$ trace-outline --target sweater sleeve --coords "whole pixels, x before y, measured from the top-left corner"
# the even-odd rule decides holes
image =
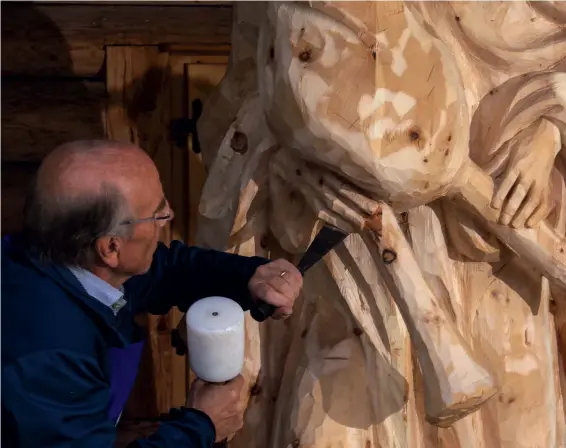
[[[126,284],[127,291],[135,298],[134,313],[147,312],[154,314],[166,314],[174,305],[184,312],[197,300],[210,296],[223,296],[238,302],[245,311],[251,308],[252,304],[248,283],[258,267],[271,261],[261,257],[248,257],[195,247],[188,246],[178,241],[173,241],[169,247],[160,243],[155,253],[150,270],[147,274],[130,279]]]
[[[29,354],[4,367],[2,373],[2,442],[6,442],[6,446],[69,448],[110,448],[114,446],[116,435],[116,428],[107,416],[110,399],[110,388],[95,360],[85,355],[67,350],[51,350]],[[180,446],[191,448],[212,448],[215,437],[215,430],[211,420],[202,412],[191,409],[174,410],[155,433],[146,438],[136,440],[130,444],[130,448],[176,448]]]

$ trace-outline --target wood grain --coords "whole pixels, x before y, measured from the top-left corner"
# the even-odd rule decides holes
[[[114,448],[127,448],[134,440],[147,437],[156,432],[159,428],[160,423],[155,421],[148,420],[136,421],[121,420],[117,430],[117,436],[114,444]]]
[[[103,122],[105,103],[105,87],[103,82],[89,82],[74,80],[23,80],[7,79],[2,81],[2,161],[37,162],[56,146],[68,141],[78,139],[100,138],[104,137]]]
[[[226,71],[227,61],[227,57],[223,63],[206,63],[206,61],[201,61],[197,64],[188,64],[186,68],[188,89],[188,104],[192,105],[194,100],[199,100],[204,103],[213,90],[221,81]],[[207,175],[202,159],[201,154],[195,154],[192,150],[192,141],[189,141],[188,181],[189,203],[189,209],[187,227],[188,240],[191,244],[195,244],[196,238],[198,215],[198,210],[200,199]]]
[[[222,46],[212,48],[191,48],[187,48],[175,54],[172,68],[177,85],[177,90],[173,96],[183,98],[183,110],[189,113],[190,118],[194,118],[193,101],[199,100],[204,103],[213,90],[220,82],[225,73],[228,60],[228,55]],[[175,187],[172,192],[171,202],[178,212],[173,227],[174,237],[180,236],[187,244],[192,245],[196,244],[196,232],[198,216],[198,207],[203,186],[206,179],[206,170],[199,154],[194,153],[192,145],[193,138],[189,138],[186,146],[174,152],[172,178]],[[186,339],[186,329],[185,316],[180,312],[174,315],[180,335]],[[189,357],[185,357],[188,372],[186,386],[188,390],[195,377],[194,373],[190,370]],[[172,109],[172,113],[180,117],[181,111],[178,107]]]
[[[564,410],[564,357],[566,312],[562,308],[566,280],[566,175],[564,133],[566,126],[566,79],[561,62],[566,54],[563,7],[557,2],[335,2],[235,4],[232,50],[228,72],[204,109],[199,132],[208,175],[200,203],[199,244],[244,255],[261,255],[281,245],[292,257],[303,252],[321,223],[331,224],[353,234],[304,275],[303,294],[281,332],[277,322],[246,322],[246,367],[243,374],[250,391],[243,427],[229,445],[233,448],[309,446],[324,447],[475,448],[551,448],[566,446]],[[383,201],[380,226],[369,225],[377,215],[369,201]],[[247,136],[247,151],[230,144],[236,132]],[[559,340],[549,309],[553,295]]]
[[[232,7],[224,5],[169,5],[165,6],[154,4],[117,5],[105,4],[26,4],[2,2],[2,70],[3,74],[50,75],[90,77],[102,72],[105,54],[104,47],[108,45],[150,45],[170,43],[230,43]]]

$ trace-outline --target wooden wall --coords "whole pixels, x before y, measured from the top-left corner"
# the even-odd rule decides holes
[[[28,185],[42,158],[57,145],[75,139],[109,137],[138,143],[152,155],[161,173],[165,190],[176,211],[176,222],[164,233],[164,242],[174,238],[189,241],[193,232],[190,214],[195,208],[203,178],[202,168],[194,167],[195,157],[189,151],[189,144],[179,146],[169,139],[170,120],[191,116],[190,103],[196,96],[206,95],[222,77],[229,48],[232,14],[231,6],[225,2],[123,3],[1,2],[2,33],[1,47],[2,75],[2,233],[17,231],[21,226],[23,201]],[[170,330],[176,326],[181,314],[177,310],[166,316],[145,318],[150,334],[137,386],[123,418],[150,419],[184,402],[187,386],[186,358],[176,355],[170,344]]]
[[[99,137],[105,134],[106,94],[106,48],[117,45],[209,44],[228,44],[230,39],[231,19],[231,7],[223,3],[171,5],[139,4],[86,4],[1,2],[2,40],[1,38],[2,105],[2,234],[19,228],[23,188],[42,157],[56,145],[73,139]],[[15,179],[21,186],[12,185]]]

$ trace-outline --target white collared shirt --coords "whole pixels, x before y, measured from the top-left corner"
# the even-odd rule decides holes
[[[74,266],[67,266],[69,270],[73,273],[88,294],[103,304],[109,307],[113,312],[116,315],[127,302],[123,297],[124,295],[123,289],[117,289],[88,270]]]

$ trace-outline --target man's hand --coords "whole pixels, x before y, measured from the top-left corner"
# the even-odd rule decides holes
[[[278,308],[273,315],[274,319],[286,318],[292,314],[294,303],[300,293],[303,283],[303,279],[301,274],[295,266],[286,260],[282,259],[278,259],[257,268],[249,283],[249,289],[253,298],[264,301]]]
[[[220,384],[208,383],[198,379],[193,382],[187,399],[187,407],[193,408],[201,411],[208,415],[214,424],[216,431],[216,442],[222,441],[239,430],[243,425],[243,415],[245,410],[244,401],[240,399],[244,383],[243,377],[241,375],[226,383]]]

